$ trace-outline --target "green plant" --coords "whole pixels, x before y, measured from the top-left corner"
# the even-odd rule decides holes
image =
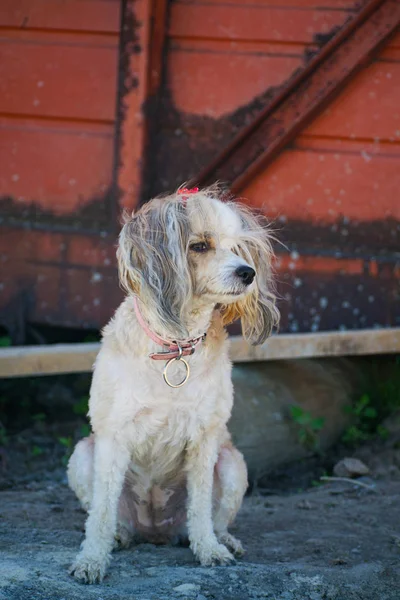
[[[381,439],[388,439],[388,431],[380,422],[386,415],[382,409],[382,405],[379,409],[374,405],[374,400],[367,394],[363,394],[354,404],[345,408],[345,412],[353,417],[352,423],[345,431],[342,437],[342,441],[350,445],[355,445],[379,435]]]
[[[385,374],[382,375],[376,366],[374,370],[374,380],[370,394],[373,399],[373,403],[376,407],[378,412],[378,417],[385,417],[399,410],[400,408],[400,356],[396,356],[393,362],[392,368],[389,373],[385,377]]]
[[[7,347],[11,346],[11,338],[8,336],[0,336],[0,347]]]
[[[32,457],[36,457],[41,456],[44,452],[43,448],[40,447],[36,445],[32,447],[31,453]]]
[[[41,423],[45,422],[46,418],[46,414],[44,413],[38,413],[33,415],[32,414],[32,419],[34,422]]]
[[[87,424],[83,424],[80,428],[80,433],[81,437],[86,437],[90,435],[91,431],[90,426]]]
[[[72,447],[73,441],[71,436],[65,437],[60,436],[58,439],[59,443],[65,447],[65,448],[69,449]]]
[[[360,394],[351,405],[345,408],[346,413],[351,416],[351,423],[344,433],[342,439],[345,443],[353,446],[377,436],[384,440],[388,438],[389,434],[382,421],[400,410],[400,355],[388,360],[374,359],[367,363],[363,381],[360,387]]]
[[[314,487],[316,487],[324,485],[324,483],[321,479],[321,477],[326,476],[328,476],[328,472],[324,470],[319,476],[319,479],[314,479],[311,481],[311,485]]]
[[[310,450],[318,451],[318,433],[323,427],[326,420],[322,417],[314,417],[311,413],[304,410],[303,408],[293,404],[290,408],[290,415],[292,419],[298,427],[298,439],[301,445]]]
[[[90,333],[86,335],[83,340],[84,343],[88,343],[99,342],[101,337],[100,334],[101,333]]]
[[[377,412],[376,407],[372,406],[371,399],[368,394],[363,394],[359,399],[355,401],[353,405],[347,406],[344,409],[347,414],[351,415],[353,422],[345,431],[342,437],[342,441],[350,445],[355,445],[370,438],[374,429],[373,424],[377,417]]]
[[[86,395],[81,397],[79,401],[75,402],[73,406],[73,412],[77,415],[79,415],[86,416],[88,412],[88,395],[87,397]]]
[[[73,440],[71,436],[65,437],[60,436],[59,438],[58,436],[58,441],[65,449],[64,455],[63,455],[62,459],[62,463],[65,467],[67,465],[69,458],[72,453],[73,445]]]

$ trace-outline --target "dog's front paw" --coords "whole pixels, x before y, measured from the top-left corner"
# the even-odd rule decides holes
[[[234,561],[234,557],[224,545],[216,542],[209,543],[193,544],[192,549],[197,559],[198,559],[202,566],[213,566],[218,564],[223,565],[228,564]]]
[[[228,532],[227,532],[217,535],[218,541],[225,545],[235,556],[242,556],[245,552],[245,551],[240,541]]]
[[[78,555],[77,559],[71,566],[69,570],[70,575],[74,576],[80,583],[91,584],[100,583],[104,578],[107,567],[108,561],[103,559],[86,557],[81,555]]]

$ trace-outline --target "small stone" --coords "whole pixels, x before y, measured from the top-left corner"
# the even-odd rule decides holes
[[[173,588],[173,590],[181,594],[191,594],[196,592],[200,590],[200,585],[189,583],[184,583]]]
[[[369,469],[363,462],[358,459],[354,458],[345,458],[336,464],[333,470],[335,476],[340,477],[346,477],[353,478],[368,474],[369,473]]]
[[[391,543],[400,548],[400,536],[393,534],[391,536]]]
[[[315,507],[309,502],[311,501],[304,499],[300,501],[296,504],[297,508],[305,510],[311,510]]]

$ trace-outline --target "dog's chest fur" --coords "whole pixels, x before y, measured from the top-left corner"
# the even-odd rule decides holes
[[[136,384],[134,403],[137,409],[130,425],[129,439],[135,439],[132,458],[135,463],[153,471],[157,480],[162,473],[166,477],[181,461],[181,457],[188,442],[194,440],[211,427],[224,425],[229,418],[231,406],[226,406],[226,395],[221,393],[222,388],[230,385],[230,369],[227,363],[224,370],[204,359],[205,349],[200,349],[197,355],[188,360],[191,367],[191,374],[188,382],[181,389],[171,389],[164,382],[161,371],[164,365],[151,363],[143,366],[143,380],[139,398],[137,394],[138,388]],[[220,401],[223,396],[225,401],[222,405]]]
[[[227,353],[226,335],[218,319],[211,323],[207,336],[207,341],[197,349],[194,355],[187,358],[191,370],[188,382],[182,388],[172,389],[163,381],[162,372],[165,365],[164,361],[155,361],[149,358],[149,353],[159,349],[143,332],[132,315],[129,303],[125,301],[118,310],[115,319],[105,328],[102,347],[97,360],[93,379],[89,414],[94,432],[116,431],[132,451],[132,472],[142,479],[147,478],[154,483],[169,480],[172,474],[182,470],[184,453],[187,443],[196,439],[205,430],[215,427],[223,428],[229,419],[232,403],[231,366]]]

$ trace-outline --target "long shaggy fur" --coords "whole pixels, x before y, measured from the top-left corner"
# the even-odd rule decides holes
[[[124,289],[129,293],[137,293],[145,304],[150,307],[155,319],[163,329],[173,332],[177,339],[183,339],[189,335],[184,325],[184,315],[192,295],[192,282],[187,257],[187,250],[189,238],[189,219],[183,205],[176,197],[161,199],[156,199],[130,218],[127,218],[120,234],[119,246],[117,253],[120,281]]]
[[[238,319],[241,319],[243,336],[254,345],[262,344],[271,333],[273,328],[278,326],[280,316],[276,306],[275,288],[272,277],[271,262],[273,251],[269,235],[269,229],[263,217],[258,218],[245,206],[232,202],[228,205],[238,214],[242,222],[244,232],[237,244],[235,249],[239,256],[242,256],[247,263],[254,268],[257,274],[257,285],[252,292],[241,301],[221,307],[225,326]]]
[[[264,341],[279,318],[273,290],[270,265],[272,253],[268,230],[245,208],[233,202],[220,202],[218,188],[210,188],[183,198],[179,193],[153,200],[136,213],[126,218],[119,239],[118,258],[120,281],[128,295],[103,332],[102,346],[95,365],[90,395],[89,412],[93,434],[77,444],[68,466],[68,482],[89,514],[86,524],[86,537],[71,571],[78,580],[93,584],[103,578],[115,543],[127,546],[137,535],[158,544],[188,536],[193,553],[203,565],[228,562],[242,551],[241,543],[227,531],[241,504],[247,485],[247,471],[242,455],[233,447],[227,427],[233,401],[233,394],[227,337],[223,326],[240,316],[245,337],[257,344]],[[143,318],[152,331],[166,340],[187,341],[207,333],[207,338],[187,360],[190,365],[190,379],[179,389],[168,388],[162,377],[163,361],[152,361],[148,354],[162,350],[142,329],[135,314],[133,297],[137,298]],[[170,367],[178,368],[182,363],[175,361]]]

